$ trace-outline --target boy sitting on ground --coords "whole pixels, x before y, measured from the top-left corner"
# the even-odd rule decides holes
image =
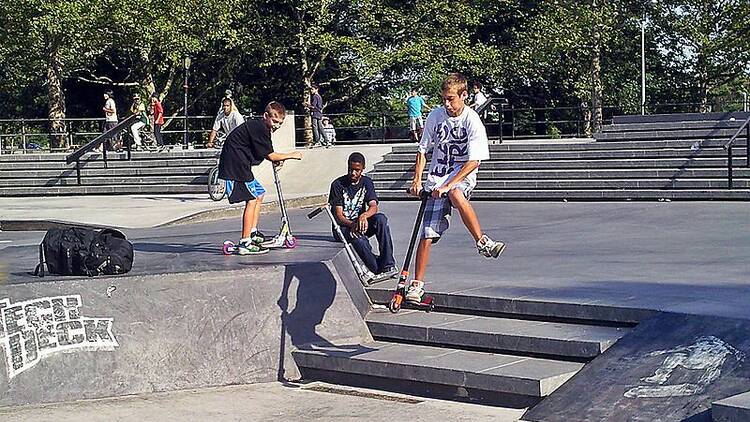
[[[254,177],[251,166],[259,165],[265,158],[275,164],[290,159],[300,160],[303,156],[298,152],[282,153],[274,152],[271,138],[271,134],[281,126],[286,116],[286,109],[280,102],[272,101],[266,107],[262,118],[247,121],[239,125],[227,136],[221,153],[219,165],[219,177],[226,181],[226,194],[230,204],[242,202],[246,203],[243,215],[242,230],[242,236],[236,252],[241,255],[268,253],[268,249],[260,245],[266,240],[257,229],[262,201],[265,190],[259,182]]]
[[[410,189],[411,194],[418,196],[422,188],[422,173],[426,164],[426,153],[432,150],[432,157],[428,173],[428,178],[424,188],[433,193],[426,205],[422,228],[421,238],[418,245],[415,263],[415,277],[408,288],[406,299],[415,302],[420,302],[424,293],[424,276],[430,253],[431,245],[437,242],[448,227],[452,208],[457,208],[463,222],[476,242],[478,252],[486,257],[498,258],[505,248],[505,243],[494,241],[482,232],[477,216],[469,201],[470,193],[476,185],[477,172],[481,160],[489,159],[489,148],[485,127],[476,112],[464,104],[468,95],[466,78],[459,74],[450,74],[441,85],[442,105],[429,113],[418,150],[414,176]]]

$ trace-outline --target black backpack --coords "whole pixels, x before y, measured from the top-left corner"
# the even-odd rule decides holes
[[[132,268],[133,256],[133,248],[131,243],[127,241],[123,233],[113,229],[104,229],[98,232],[88,228],[77,227],[55,228],[48,230],[39,248],[39,263],[33,273],[43,277],[46,270],[53,274],[66,275],[82,275],[93,276],[103,274],[109,275],[126,273]]]

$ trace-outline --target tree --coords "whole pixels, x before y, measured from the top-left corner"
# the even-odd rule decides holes
[[[685,74],[687,80],[696,81],[692,85],[696,90],[697,98],[700,103],[700,111],[707,112],[709,95],[724,86],[746,78],[750,69],[750,27],[747,23],[750,18],[750,4],[745,0],[724,0],[718,1],[696,0],[668,0],[655,3],[656,11],[654,17],[657,27],[657,34],[661,47],[660,51],[671,63],[674,72]]]

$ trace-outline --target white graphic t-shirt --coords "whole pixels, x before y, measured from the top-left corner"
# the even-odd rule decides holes
[[[217,131],[221,130],[225,136],[232,132],[235,128],[245,122],[244,118],[238,111],[234,110],[228,115],[225,115],[223,111],[221,111],[218,113],[212,128],[212,130]]]
[[[427,189],[432,190],[443,185],[458,172],[466,161],[475,160],[479,161],[489,159],[489,153],[488,140],[485,127],[477,113],[469,107],[465,107],[460,115],[456,117],[449,116],[444,106],[432,110],[428,116],[419,146],[419,151],[426,154],[432,150],[432,156],[425,185]],[[472,188],[476,185],[477,168],[465,178]]]
[[[110,112],[105,112],[105,121],[110,122],[117,122],[118,120],[116,110],[116,106],[115,102],[112,98],[108,98],[105,102],[105,107],[110,109],[114,111]]]

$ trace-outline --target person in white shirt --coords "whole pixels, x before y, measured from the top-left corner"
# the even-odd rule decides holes
[[[424,189],[432,193],[426,205],[422,225],[421,235],[416,254],[414,279],[409,286],[405,299],[412,302],[420,302],[424,293],[424,276],[429,258],[431,245],[439,240],[448,227],[452,208],[457,208],[463,222],[476,242],[478,253],[486,257],[498,258],[505,248],[505,244],[493,240],[483,233],[476,214],[469,201],[470,194],[476,185],[478,168],[481,161],[490,158],[486,129],[475,111],[464,104],[468,96],[466,79],[463,75],[455,73],[448,76],[441,85],[442,106],[434,109],[428,116],[418,150],[413,180],[409,190],[412,195],[419,196],[422,189],[422,174],[426,164],[426,154],[431,151],[432,156]]]
[[[488,99],[485,94],[481,91],[482,87],[481,82],[475,81],[472,85],[472,100],[469,105],[469,106],[475,110],[479,108],[485,103],[486,103]]]
[[[330,121],[329,117],[325,116],[322,119],[323,128],[324,130],[324,134],[327,139],[326,149],[332,145],[336,143],[336,131],[334,125]]]
[[[105,133],[117,126],[118,120],[115,101],[114,100],[112,91],[106,91],[104,94],[105,104],[102,109],[104,113],[105,117],[103,128],[103,133]],[[119,150],[121,142],[119,136],[108,139],[109,150]]]
[[[217,115],[212,130],[209,135],[209,139],[207,145],[208,148],[212,148],[218,133],[221,132],[222,138],[226,138],[235,128],[245,122],[244,118],[238,110],[233,100],[226,96],[222,101],[222,110]]]

